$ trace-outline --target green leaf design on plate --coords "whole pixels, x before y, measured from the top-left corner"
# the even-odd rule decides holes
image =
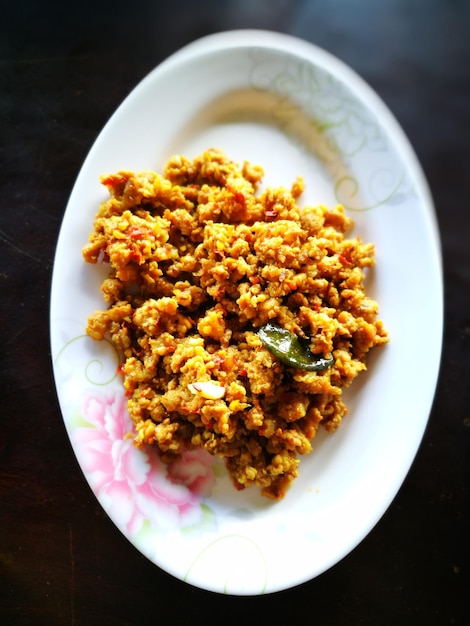
[[[106,386],[113,382],[118,375],[117,368],[120,362],[119,354],[116,348],[112,342],[106,338],[100,342],[96,342],[85,334],[82,334],[71,339],[65,343],[58,353],[54,360],[54,365],[59,365],[61,360],[67,355],[73,364],[75,369],[83,368],[83,373],[87,382],[96,386]],[[78,342],[88,342],[90,350],[85,351],[77,349],[76,354],[72,351]],[[94,353],[98,354],[96,358],[90,358],[83,360],[83,355]]]
[[[406,176],[385,131],[378,120],[350,88],[321,68],[284,53],[257,51],[252,54],[253,64],[250,74],[251,84],[255,89],[273,93],[272,117],[282,130],[291,136],[299,146],[315,154],[333,180],[335,199],[350,211],[366,211],[385,204],[397,206],[407,201],[411,193],[404,182]]]

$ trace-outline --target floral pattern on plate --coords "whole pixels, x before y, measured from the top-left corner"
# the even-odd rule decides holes
[[[204,450],[188,450],[177,460],[170,464],[163,463],[156,449],[149,447],[137,448],[133,441],[133,425],[126,407],[126,400],[120,378],[109,371],[115,362],[108,342],[97,343],[82,335],[67,342],[59,352],[55,364],[58,381],[64,389],[84,389],[74,407],[66,411],[66,422],[71,441],[82,469],[94,493],[106,511],[126,535],[135,538],[144,529],[149,527],[160,532],[168,529],[192,527],[207,523],[210,510],[203,501],[211,492],[214,481],[214,458]],[[80,357],[90,345],[89,355],[95,350],[94,358],[88,361]]]
[[[145,520],[155,529],[171,528],[193,524],[202,519],[201,500],[209,494],[214,479],[212,470],[213,458],[205,451],[188,451],[176,462],[167,467],[159,458],[156,450],[137,450],[132,440],[132,423],[127,412],[125,398],[119,392],[111,391],[107,393],[99,392],[89,392],[82,401],[82,417],[87,424],[72,430],[72,441],[78,450],[82,467],[88,477],[91,487],[108,513],[133,537],[142,529]]]

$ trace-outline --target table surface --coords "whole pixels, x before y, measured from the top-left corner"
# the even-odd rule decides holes
[[[468,500],[470,416],[470,256],[469,252],[470,198],[470,3],[463,0],[304,1],[270,0],[156,1],[64,3],[35,1],[11,3],[3,7],[0,28],[0,157],[1,342],[0,371],[2,432],[0,436],[0,624],[141,624],[151,619],[163,624],[246,623],[255,611],[262,611],[264,623],[291,624],[309,619],[321,624],[463,624],[468,613],[469,568],[468,531],[470,525]],[[88,487],[71,450],[57,402],[51,368],[48,326],[50,282],[56,241],[67,200],[81,164],[103,125],[127,94],[155,66],[186,43],[210,33],[239,28],[261,28],[294,34],[327,49],[355,69],[386,102],[410,139],[425,172],[435,203],[442,244],[445,287],[445,326],[441,372],[429,423],[417,456],[400,491],[379,523],[353,552],[321,576],[292,590],[260,597],[227,597],[202,591],[170,577],[136,551],[109,520]]]

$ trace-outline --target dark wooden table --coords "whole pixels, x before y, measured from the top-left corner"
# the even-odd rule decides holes
[[[6,625],[137,625],[154,622],[161,624],[246,624],[261,619],[265,624],[378,625],[464,624],[469,616],[469,570],[470,300],[470,3],[463,0],[392,0],[244,1],[229,0],[160,2],[156,0],[55,2],[3,2],[0,17],[0,248],[1,252],[0,345],[0,623]],[[50,283],[54,251],[65,206],[79,168],[102,126],[127,94],[156,64],[185,44],[210,32],[246,27],[272,29],[300,36],[329,50],[361,74],[391,108],[413,144],[429,182],[436,205],[443,250],[445,284],[445,331],[441,372],[433,408],[421,448],[405,482],[387,513],[364,541],[341,562],[315,580],[286,592],[255,598],[224,597],[192,588],[159,570],[132,547],[102,511],[80,471],[67,438],[56,398],[51,368],[48,326]],[[410,354],[410,376],[417,376]]]

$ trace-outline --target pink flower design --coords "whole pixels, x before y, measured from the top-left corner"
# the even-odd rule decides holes
[[[214,458],[211,454],[204,450],[188,450],[183,453],[180,459],[171,464],[168,469],[168,477],[174,483],[185,485],[192,493],[202,496],[206,496],[210,494],[214,479],[212,467],[214,463]]]
[[[172,467],[168,468],[159,458],[155,450],[136,449],[132,440],[132,423],[126,409],[125,398],[120,394],[111,392],[107,394],[91,393],[85,397],[83,403],[83,417],[91,426],[76,428],[72,435],[78,458],[94,492],[111,518],[131,535],[138,533],[144,521],[148,520],[152,526],[160,529],[195,523],[200,513],[200,497],[208,494],[213,480],[211,462],[198,452],[188,453]]]

